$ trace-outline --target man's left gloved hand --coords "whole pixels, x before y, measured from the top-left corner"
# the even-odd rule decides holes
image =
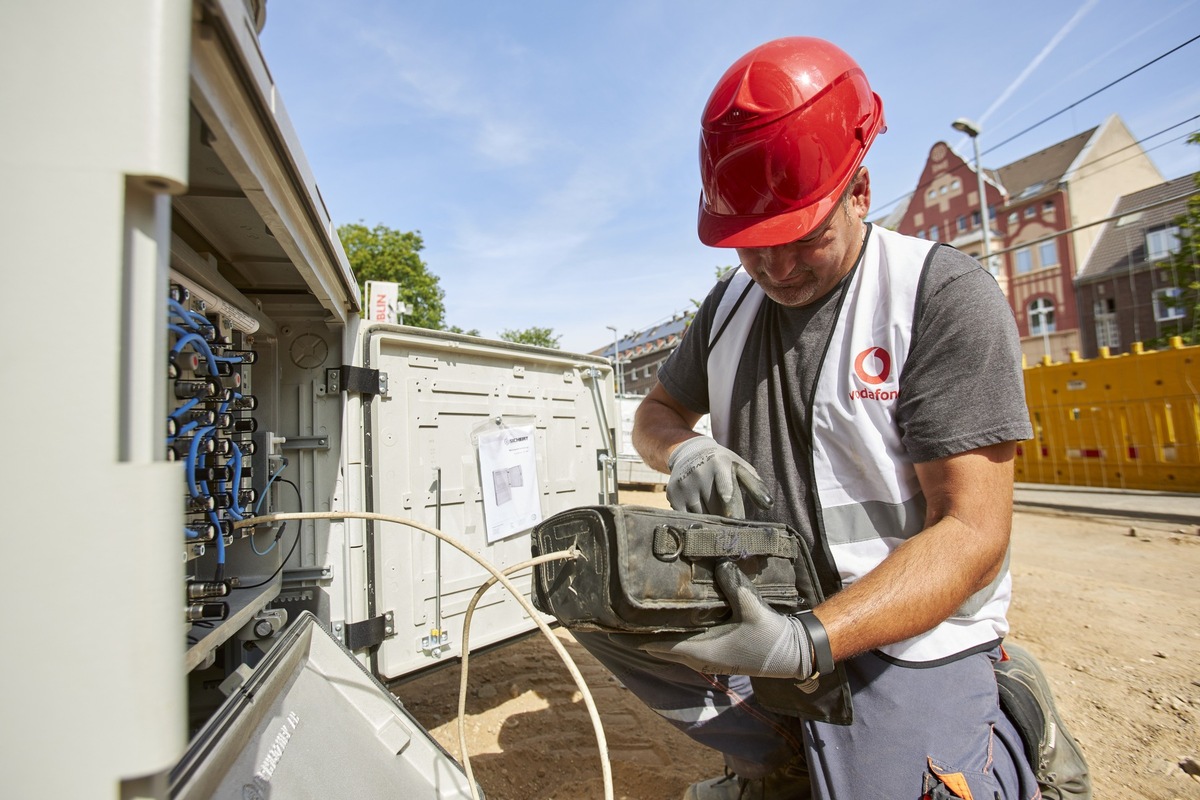
[[[812,643],[804,626],[797,618],[776,612],[762,598],[748,577],[732,561],[723,561],[716,566],[717,584],[732,606],[732,620],[697,634],[633,634],[621,636],[622,641],[667,660],[687,665],[698,671],[711,674],[735,674],[759,677],[791,678],[806,680],[813,675]]]
[[[676,511],[714,514],[740,519],[747,518],[742,495],[743,489],[759,507],[765,509],[772,505],[772,500],[760,476],[751,464],[710,437],[698,436],[684,441],[673,450],[667,462],[670,477],[666,489],[667,499]]]

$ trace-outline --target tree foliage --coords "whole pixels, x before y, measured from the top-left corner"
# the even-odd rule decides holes
[[[728,274],[736,269],[736,266],[730,265],[722,266],[718,265],[714,268],[715,272],[715,278],[718,282]],[[689,326],[694,318],[696,310],[701,306],[702,301],[695,298],[691,298],[693,308],[688,312],[689,316],[686,326]]]
[[[532,345],[555,349],[559,349],[560,335],[555,335],[552,328],[546,328],[534,326],[520,330],[507,329],[499,333],[499,338],[505,341],[516,343]]]
[[[439,278],[430,271],[419,255],[424,245],[420,232],[401,232],[380,223],[371,228],[361,223],[340,225],[337,230],[361,292],[368,280],[396,282],[400,285],[399,299],[412,309],[404,318],[405,324],[432,329],[444,329],[444,292],[440,286]]]
[[[1157,263],[1156,267],[1172,272],[1174,286],[1180,290],[1178,296],[1170,300],[1170,304],[1184,313],[1179,319],[1163,326],[1161,339],[1146,343],[1151,346],[1160,345],[1172,336],[1180,336],[1185,345],[1200,344],[1200,175],[1196,175],[1195,182],[1197,191],[1188,198],[1186,210],[1172,222],[1178,227],[1178,249],[1167,259]],[[1189,136],[1188,143],[1200,145],[1200,131]]]

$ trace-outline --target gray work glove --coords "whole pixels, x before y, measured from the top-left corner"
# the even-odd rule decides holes
[[[746,518],[742,492],[743,488],[758,506],[764,509],[770,507],[772,501],[760,476],[748,462],[710,437],[701,436],[689,439],[677,446],[670,456],[667,465],[671,475],[666,488],[667,498],[674,510],[696,513],[706,513],[741,519]]]
[[[634,634],[622,636],[622,640],[663,659],[683,664],[703,673],[806,680],[813,676],[812,643],[803,624],[793,617],[776,612],[762,598],[748,577],[731,561],[723,561],[716,566],[716,582],[732,607],[732,620],[697,634]]]

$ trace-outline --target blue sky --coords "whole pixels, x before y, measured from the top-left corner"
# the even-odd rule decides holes
[[[836,3],[690,0],[535,0],[499,2],[271,0],[262,37],[263,51],[334,220],[421,231],[424,259],[446,292],[446,323],[492,336],[507,328],[552,327],[564,349],[585,353],[612,342],[610,325],[627,334],[687,309],[707,292],[717,267],[736,263],[736,253],[704,247],[696,238],[698,119],[714,83],[736,58],[764,41],[789,34],[831,39],[858,60],[884,103],[887,126],[869,153],[874,217],[915,186],[931,146],[941,139],[971,158],[970,141],[949,126],[963,115],[980,123],[984,167],[997,168],[1103,122],[1116,112],[1144,145],[1166,179],[1200,170],[1200,146],[1183,144],[1186,134],[1199,129],[1200,89],[1200,40],[1083,103],[1080,99],[1200,34],[1200,0],[934,1]],[[1073,108],[1001,147],[992,146],[1075,103]]]

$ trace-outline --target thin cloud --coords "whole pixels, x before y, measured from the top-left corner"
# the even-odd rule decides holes
[[[529,163],[544,141],[535,129],[521,118],[498,111],[492,95],[482,92],[468,78],[480,73],[462,73],[453,62],[443,57],[443,53],[456,51],[456,47],[443,46],[426,37],[413,37],[399,42],[379,30],[360,27],[356,34],[358,39],[381,54],[392,68],[389,72],[374,77],[374,83],[379,89],[430,116],[453,121],[472,143],[474,152],[494,166],[517,166]],[[419,40],[425,47],[415,46]]]
[[[1076,12],[1072,17],[1051,39],[1038,55],[1030,62],[1016,79],[1001,94],[984,113],[979,120],[981,124],[1013,94],[1079,23],[1097,4],[1100,0],[1087,0]]]

